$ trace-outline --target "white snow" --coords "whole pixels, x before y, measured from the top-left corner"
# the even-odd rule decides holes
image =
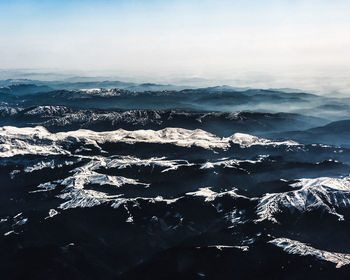
[[[257,160],[248,160],[230,159],[224,158],[216,161],[210,162],[209,161],[201,165],[200,169],[210,169],[214,168],[218,166],[222,166],[224,168],[234,168],[241,169],[240,166],[243,163],[249,163],[254,164],[262,162],[264,159],[265,158],[266,158],[270,155],[261,155],[259,156],[258,156]]]
[[[337,253],[316,249],[310,246],[298,241],[293,240],[286,238],[278,238],[273,240],[269,241],[269,243],[281,248],[286,252],[290,254],[294,254],[304,256],[312,256],[320,260],[331,262],[335,264],[337,268],[350,264],[350,254]]]
[[[50,209],[49,212],[49,216],[45,218],[48,219],[46,218],[51,218],[57,215],[58,213],[59,212],[54,209]]]
[[[33,127],[19,128],[11,126],[0,127],[0,157],[11,157],[16,155],[31,154],[43,155],[66,154],[71,154],[64,147],[64,143],[71,143],[73,141],[83,146],[88,144],[100,149],[99,144],[108,143],[115,143],[119,142],[131,144],[138,143],[146,143],[169,144],[184,147],[188,147],[195,146],[207,149],[226,149],[230,147],[231,143],[238,144],[243,148],[255,145],[270,145],[274,146],[278,145],[295,146],[299,145],[298,143],[291,141],[276,142],[269,140],[246,134],[237,133],[227,138],[221,138],[200,129],[191,130],[180,128],[167,128],[160,130],[138,130],[128,131],[123,129],[119,129],[114,131],[98,132],[82,129],[67,132],[51,133],[41,126]]]
[[[107,168],[115,168],[122,169],[127,168],[133,166],[157,166],[163,168],[162,172],[166,172],[171,170],[175,170],[183,166],[193,166],[188,161],[184,160],[168,160],[164,157],[158,158],[159,157],[154,157],[147,159],[141,159],[131,156],[118,156],[116,157],[112,157],[105,160],[103,166]]]
[[[272,146],[284,145],[287,146],[299,146],[300,144],[294,141],[289,140],[287,141],[274,141],[247,134],[241,133],[236,133],[231,136],[227,138],[223,138],[225,139],[241,146],[242,148],[247,147],[258,145],[267,146],[265,145]]]
[[[26,166],[28,167],[24,168],[24,172],[29,173],[47,168],[51,169],[60,168],[64,166],[67,166],[72,165],[76,162],[70,161],[65,161],[61,163],[56,163],[55,160],[52,160],[48,161],[41,161],[32,166]]]
[[[204,187],[206,188],[199,188],[199,190],[194,192],[190,192],[186,193],[186,195],[204,197],[206,202],[215,200],[217,197],[221,197],[225,195],[229,195],[233,197],[245,197],[240,195],[239,195],[236,193],[237,189],[234,189],[232,190],[219,193],[213,191],[208,187]]]
[[[120,196],[121,195],[107,195],[106,193],[98,191],[86,189],[84,187],[90,184],[106,185],[110,185],[115,187],[119,187],[126,184],[136,185],[140,185],[144,187],[148,187],[148,184],[141,183],[136,180],[127,178],[120,176],[112,176],[98,173],[95,170],[99,168],[101,162],[97,159],[95,159],[83,166],[75,169],[71,171],[72,175],[57,182],[66,187],[58,197],[67,201],[59,206],[62,209],[81,207],[90,207],[110,201]]]
[[[316,209],[320,209],[333,215],[337,216],[339,220],[344,220],[343,216],[336,212],[337,208],[343,208],[350,207],[350,177],[341,178],[321,177],[320,178],[310,179],[300,179],[297,183],[290,185],[298,189],[288,192],[267,194],[261,198],[257,208],[257,213],[259,217],[259,221],[266,219],[275,222],[277,222],[275,215],[285,210],[292,211],[308,212]]]

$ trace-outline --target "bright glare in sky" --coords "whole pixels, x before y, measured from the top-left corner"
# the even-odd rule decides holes
[[[264,1],[252,0],[242,1],[184,0],[151,0],[99,1],[79,0],[73,1],[59,0],[11,0],[1,0],[0,5],[0,69],[28,69],[87,73],[91,75],[111,75],[160,82],[189,83],[199,79],[214,84],[226,83],[236,86],[283,87],[297,87],[327,93],[336,92],[350,94],[350,0],[268,0]]]

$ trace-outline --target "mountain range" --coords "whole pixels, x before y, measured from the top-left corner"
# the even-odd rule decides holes
[[[350,141],[349,99],[327,97],[289,89],[255,89],[224,86],[201,88],[82,79],[74,79],[62,81],[7,80],[0,82],[0,262],[1,279],[120,279],[331,279],[349,279],[350,250],[348,239],[350,232]]]

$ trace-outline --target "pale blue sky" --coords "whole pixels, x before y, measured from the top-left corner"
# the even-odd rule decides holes
[[[329,71],[331,75],[349,70],[350,60],[350,0],[242,0],[238,1],[190,0],[184,1],[168,0],[126,0],[116,1],[104,0],[100,1],[82,0],[73,1],[63,0],[0,0],[0,68],[38,68],[68,70],[104,71],[124,75],[166,76],[171,75],[212,78],[225,80],[239,73],[247,72],[275,74],[304,72],[310,76]]]

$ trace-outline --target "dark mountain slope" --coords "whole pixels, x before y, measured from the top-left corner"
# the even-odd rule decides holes
[[[300,142],[309,144],[312,143],[320,143],[333,145],[337,145],[346,147],[350,147],[350,120],[341,120],[343,121],[338,121],[330,123],[324,126],[312,128],[304,131],[291,131],[283,133],[270,135],[272,137],[282,139],[292,139]]]

